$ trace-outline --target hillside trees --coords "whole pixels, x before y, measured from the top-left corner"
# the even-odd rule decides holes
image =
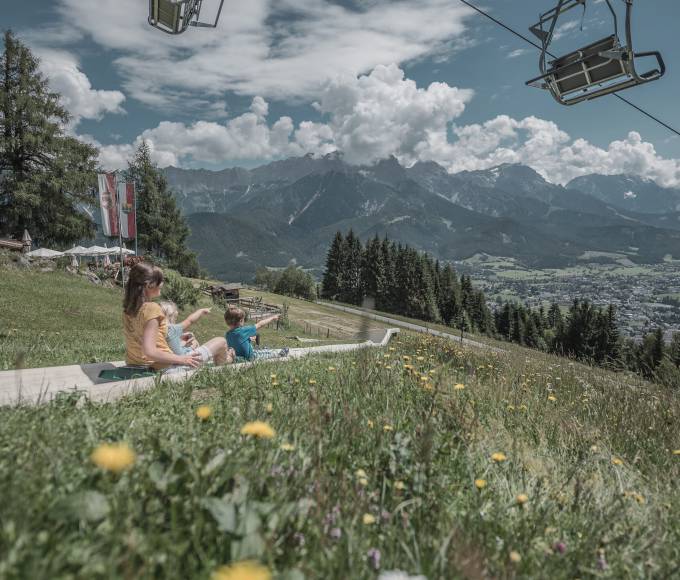
[[[141,250],[166,261],[169,266],[184,275],[198,277],[200,273],[198,262],[195,254],[187,249],[186,244],[190,231],[168,187],[167,181],[152,161],[150,148],[146,142],[142,142],[128,166],[127,178],[135,181],[137,196],[137,215],[138,243]]]
[[[24,229],[28,229],[34,239],[43,245],[52,244],[65,245],[94,235],[94,223],[79,205],[91,203],[92,199],[89,189],[96,184],[97,149],[65,134],[64,129],[69,120],[69,114],[60,103],[60,95],[49,90],[47,79],[38,71],[39,60],[8,30],[4,36],[4,51],[0,59],[0,208],[0,234],[20,236]]]
[[[465,277],[464,286],[460,283],[452,267],[448,264],[443,267],[429,256],[406,246],[375,237],[363,245],[351,229],[345,236],[337,231],[328,251],[322,286],[322,297],[329,299],[335,299],[352,304],[361,305],[365,297],[374,299],[376,308],[383,311],[415,318],[426,321],[439,322],[465,329],[486,332],[492,329],[491,314],[486,304],[484,294],[473,287],[469,277]]]

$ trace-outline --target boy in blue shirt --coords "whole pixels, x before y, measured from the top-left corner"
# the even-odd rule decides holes
[[[283,357],[288,356],[289,348],[284,348],[278,351],[267,349],[261,349],[257,350],[253,349],[251,339],[256,337],[258,329],[278,319],[280,315],[274,315],[260,320],[254,325],[244,326],[245,318],[245,313],[242,309],[234,307],[230,307],[225,311],[224,319],[230,330],[224,335],[227,341],[228,347],[233,348],[237,357],[241,357],[249,361],[253,360],[270,358]]]

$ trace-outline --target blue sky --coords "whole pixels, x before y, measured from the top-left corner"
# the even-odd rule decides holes
[[[3,19],[3,27],[11,28],[41,57],[44,70],[74,116],[69,131],[100,146],[102,163],[107,169],[123,165],[142,138],[150,142],[159,165],[218,168],[236,165],[250,166],[290,155],[341,150],[350,163],[370,163],[393,153],[405,164],[433,159],[453,171],[483,168],[503,162],[521,162],[532,166],[553,182],[563,182],[583,173],[634,173],[680,187],[680,139],[611,96],[572,107],[560,107],[546,92],[525,87],[524,82],[538,73],[537,51],[454,0],[227,0],[218,29],[191,29],[175,38],[148,27],[146,0],[120,0],[102,3],[85,0],[31,0],[13,4]],[[680,127],[677,99],[680,89],[680,50],[676,42],[680,3],[674,0],[636,1],[634,27],[635,49],[662,51],[669,69],[663,80],[622,93],[676,127]],[[603,1],[590,0],[582,26],[580,8],[565,16],[555,52],[566,52],[609,34],[612,28]],[[476,3],[525,35],[539,13],[551,7],[550,0],[480,0]],[[219,0],[203,0],[206,20]],[[611,0],[621,13],[623,1]]]

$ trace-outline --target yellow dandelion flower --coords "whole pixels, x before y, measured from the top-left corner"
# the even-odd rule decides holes
[[[365,513],[362,518],[363,524],[367,525],[371,525],[375,523],[377,519],[373,515],[369,513]]]
[[[409,361],[411,360],[411,356],[407,355],[403,355],[403,357],[402,357],[404,361]]]
[[[383,358],[387,359],[390,358],[390,355],[386,353],[387,354],[383,354]]]
[[[308,384],[311,385],[315,385],[317,383],[315,379],[309,379]]]
[[[266,412],[269,414],[271,414],[273,411],[273,405],[272,403],[268,403],[265,408]]]
[[[293,444],[285,442],[280,445],[280,449],[283,451],[290,452],[295,450],[295,446]]]
[[[295,378],[293,382],[295,383],[293,384],[299,384],[300,382],[301,381],[297,378]]]
[[[277,381],[272,381],[271,384],[271,386],[278,386],[281,384]]]
[[[519,552],[512,550],[509,554],[509,558],[511,562],[516,564],[520,562],[521,562],[522,558]]]
[[[260,421],[253,421],[245,424],[242,428],[240,432],[243,435],[253,436],[258,438],[271,439],[275,436],[275,431],[267,423]]]
[[[432,369],[428,371],[430,375],[434,375],[436,373],[436,369]]]
[[[463,390],[465,389],[465,385],[461,383],[458,383],[454,385],[454,390]]]
[[[368,479],[364,477],[358,479],[358,482],[361,486],[366,487],[368,484]]]
[[[421,362],[425,360],[425,357],[423,356],[419,356],[415,359],[420,362]]]
[[[520,494],[516,496],[516,500],[517,504],[522,505],[523,505],[527,503],[529,499],[528,495],[524,494]]]
[[[491,459],[495,462],[502,462],[507,460],[507,456],[504,453],[500,452],[496,452],[491,455]]]
[[[680,449],[675,449],[677,450],[673,450],[672,453],[674,455],[680,455]]]
[[[480,490],[484,489],[487,485],[487,481],[484,479],[478,478],[480,479],[475,479],[474,484],[476,488]]]
[[[553,395],[549,395],[547,398],[547,400],[552,401],[553,401],[553,402],[557,400],[557,398]]]
[[[591,452],[596,453],[598,452],[598,446],[596,445],[592,445],[590,448]]]
[[[389,347],[389,351],[393,352],[397,350],[396,349],[395,347]]]
[[[336,370],[336,368],[332,366],[329,366],[327,370],[330,372],[335,372]]]
[[[529,408],[525,405],[524,404],[520,405],[519,409],[523,411],[527,411],[528,409]]]
[[[210,406],[205,405],[197,407],[196,412],[195,411],[196,417],[197,417],[202,420],[207,420],[212,414],[212,410]]]
[[[404,370],[412,370],[413,368],[413,366],[409,364],[404,364],[403,366]]]
[[[106,443],[98,446],[91,454],[91,460],[99,467],[105,470],[119,473],[132,467],[136,460],[136,453],[125,443],[119,443],[107,444]]]
[[[367,476],[367,472],[366,474],[365,470],[360,468],[361,469],[356,470],[355,474],[357,478],[366,478]]]
[[[211,580],[271,580],[272,576],[270,571],[265,567],[254,561],[244,561],[226,566],[222,566],[213,572],[211,576]]]
[[[399,481],[395,481],[394,486],[395,489],[399,491],[401,491],[405,489],[405,485],[403,481],[397,480]]]
[[[277,375],[275,374],[271,374],[270,377],[271,380],[275,380],[277,379]]]
[[[508,412],[509,411],[513,411],[515,410],[515,406],[511,404],[510,403],[507,407]]]
[[[617,465],[621,465],[623,464],[623,460],[617,457],[614,457],[612,460],[612,464]]]
[[[386,432],[388,432],[393,431],[393,427],[391,425],[387,424],[386,423],[383,427],[383,431]]]
[[[374,423],[371,419],[367,420],[367,424],[368,428],[372,428],[374,427]]]
[[[383,367],[387,370],[391,370],[392,366],[391,368],[391,365],[386,365]]]
[[[422,375],[420,378],[421,382],[428,382],[430,379],[430,377],[426,375]]]

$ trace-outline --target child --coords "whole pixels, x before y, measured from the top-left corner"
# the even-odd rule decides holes
[[[284,348],[279,351],[268,349],[253,350],[251,339],[255,337],[259,328],[268,324],[278,319],[280,315],[274,315],[263,319],[259,321],[254,325],[244,326],[245,317],[245,313],[242,309],[234,307],[229,307],[224,316],[226,324],[229,326],[229,330],[225,335],[226,340],[229,347],[234,349],[236,356],[249,360],[283,357],[288,356],[289,348]]]
[[[167,344],[174,353],[180,355],[185,355],[195,352],[200,353],[202,362],[209,362],[212,357],[210,353],[205,347],[201,347],[191,333],[185,331],[194,323],[198,321],[201,317],[210,313],[211,309],[207,308],[200,309],[194,312],[183,321],[177,324],[178,309],[175,303],[170,301],[161,301],[159,305],[166,317],[168,323],[166,336]]]

